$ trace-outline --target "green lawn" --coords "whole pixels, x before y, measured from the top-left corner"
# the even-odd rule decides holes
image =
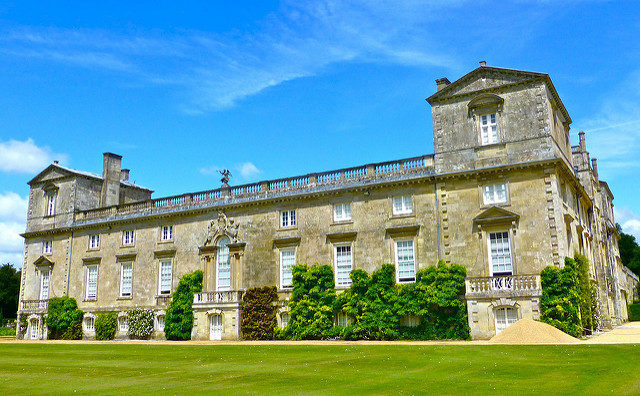
[[[640,345],[511,346],[473,345],[451,346],[385,345],[311,345],[307,346],[241,345],[210,345],[80,344],[16,344],[0,344],[0,388],[4,394],[27,393],[103,393],[111,394],[134,393],[201,393],[219,391],[238,393],[338,393],[342,394],[371,393],[409,394],[414,393],[444,394],[523,393],[627,394],[640,392]]]

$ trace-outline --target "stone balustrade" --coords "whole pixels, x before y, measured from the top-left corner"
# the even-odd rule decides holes
[[[271,194],[297,190],[303,191],[326,185],[338,185],[363,180],[371,180],[398,175],[433,171],[434,164],[432,155],[423,156],[336,170],[262,182],[198,192],[131,203],[82,211],[77,211],[74,215],[74,221],[79,222],[110,218],[140,213],[145,214],[151,214],[165,211],[172,208],[182,208],[203,206],[219,201],[243,198],[268,198]]]
[[[483,277],[468,277],[466,280],[466,298],[484,298],[507,297],[530,296],[537,296],[541,295],[542,291],[540,280],[540,275],[507,275],[505,276]]]
[[[20,311],[23,313],[43,313],[47,312],[48,306],[48,300],[21,300],[21,307]]]
[[[222,291],[204,292],[194,293],[194,305],[203,305],[217,303],[241,303],[243,295],[243,291],[237,290],[233,290],[231,291]]]

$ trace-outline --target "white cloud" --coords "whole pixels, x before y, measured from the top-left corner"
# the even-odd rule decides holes
[[[19,268],[22,263],[23,244],[24,240],[19,234],[25,231],[28,202],[28,198],[23,198],[13,192],[0,193],[0,265],[8,262]]]
[[[218,172],[222,169],[222,168],[215,166],[211,166],[207,167],[204,167],[199,170],[202,175],[209,176],[219,174]]]
[[[623,231],[628,234],[635,236],[637,241],[640,242],[640,215],[636,214],[633,210],[628,207],[621,207],[623,208],[614,207],[614,216],[617,223],[621,226]]]
[[[253,163],[249,162],[244,162],[246,163],[241,164],[237,167],[239,170],[241,177],[246,181],[251,181],[255,179],[256,177],[262,173],[262,171],[257,168]]]
[[[270,14],[252,30],[222,35],[199,31],[137,32],[130,34],[119,34],[97,29],[68,29],[21,27],[0,31],[0,56],[32,58],[92,69],[99,68],[135,75],[149,83],[178,85],[189,98],[181,106],[184,111],[192,113],[228,108],[244,98],[288,81],[321,73],[331,65],[348,62],[395,64],[409,66],[432,66],[451,67],[456,63],[447,53],[452,51],[435,36],[440,30],[428,27],[430,22],[446,18],[441,9],[457,6],[464,1],[435,1],[427,2],[411,0],[379,1],[373,2],[361,0],[343,1],[324,0],[308,3],[285,1],[278,11]]]
[[[38,147],[30,137],[26,141],[11,140],[0,142],[0,170],[5,172],[28,173],[35,173],[41,171],[55,160],[59,160],[63,163],[66,159],[66,155],[54,153],[46,146]]]

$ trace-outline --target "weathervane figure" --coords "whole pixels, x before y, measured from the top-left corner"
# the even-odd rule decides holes
[[[229,187],[229,185],[228,183],[230,179],[231,174],[230,170],[226,169],[225,169],[217,171],[223,176],[221,179],[222,184],[223,182],[223,187]]]

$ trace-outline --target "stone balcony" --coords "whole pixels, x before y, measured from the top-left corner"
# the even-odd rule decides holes
[[[46,313],[48,309],[48,300],[22,300],[20,306],[20,312],[25,313],[31,314],[42,313]]]
[[[232,290],[228,291],[215,291],[194,293],[193,308],[200,307],[211,306],[215,304],[239,304],[242,300],[243,295],[244,291],[240,290]]]
[[[490,299],[506,297],[519,297],[540,296],[542,292],[540,279],[540,275],[533,274],[531,275],[512,275],[489,277],[468,277],[465,282],[466,284],[466,299]]]
[[[360,166],[298,176],[218,189],[148,200],[113,206],[74,212],[74,224],[80,224],[98,222],[106,219],[125,218],[201,208],[211,206],[277,197],[289,194],[301,194],[332,189],[344,188],[389,180],[417,177],[433,174],[434,170],[434,155],[427,155],[386,162],[369,164]]]

